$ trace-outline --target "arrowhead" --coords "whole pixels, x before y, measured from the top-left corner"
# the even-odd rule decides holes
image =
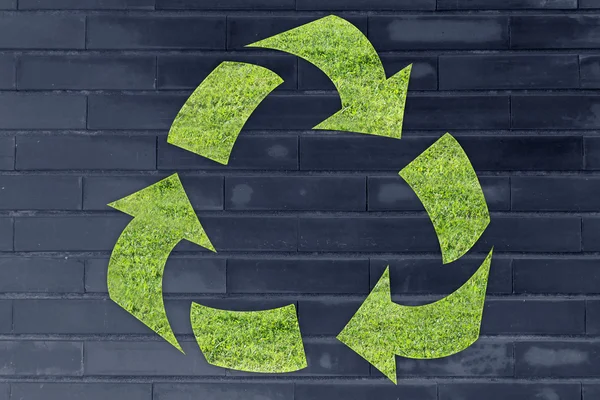
[[[388,318],[390,313],[394,313],[394,304],[391,299],[389,271],[388,267],[372,291],[356,313],[337,338],[370,363],[397,385],[395,353],[395,332],[393,327],[388,326]]]
[[[347,131],[397,138],[401,137],[403,118],[411,66],[407,67],[387,80],[380,58],[370,42],[361,31],[349,22],[339,17],[331,15],[249,45],[248,47],[267,48],[286,52],[302,58],[311,63],[324,72],[331,80],[338,91],[342,105],[341,110],[313,128],[315,129]]]
[[[107,204],[111,207],[137,218],[145,219],[159,231],[166,230],[172,231],[176,230],[180,237],[212,251],[216,251],[196,215],[177,174],[174,174],[150,186],[117,201]]]

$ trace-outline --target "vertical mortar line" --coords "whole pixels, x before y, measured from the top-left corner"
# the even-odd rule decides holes
[[[83,292],[84,294],[87,293],[86,286],[86,277],[87,261],[85,258],[82,263],[83,265]]]

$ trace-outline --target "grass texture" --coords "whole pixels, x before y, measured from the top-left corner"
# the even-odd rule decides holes
[[[190,203],[177,174],[169,177],[118,201],[112,202],[110,206],[134,217],[121,234],[112,252],[108,267],[107,284],[110,298],[178,349],[183,352],[170,326],[165,310],[163,301],[162,284],[164,269],[168,257],[174,247],[183,239],[187,240],[213,251],[215,250],[199,221]]]
[[[249,117],[267,95],[283,82],[279,76],[266,68],[251,64],[236,62],[223,62],[207,76],[187,100],[177,115],[170,129],[167,142],[225,165],[228,164],[230,155],[238,135]]]
[[[293,54],[306,60],[322,70],[331,80],[338,91],[342,105],[341,110],[319,124],[313,129],[355,132],[395,138],[401,137],[406,98],[411,68],[411,64],[388,79],[380,59],[372,45],[360,30],[349,22],[339,17],[331,15],[249,45],[247,47],[269,48]]]

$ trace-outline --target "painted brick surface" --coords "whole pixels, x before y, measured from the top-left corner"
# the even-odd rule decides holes
[[[600,398],[600,159],[600,29],[599,0],[0,0],[0,400],[334,400],[497,400],[595,400]],[[214,254],[186,241],[179,244],[167,262],[163,287],[168,316],[187,355],[181,354],[108,299],[106,275],[111,249],[131,218],[106,205],[174,173],[178,172],[191,202],[218,252]],[[432,302],[456,290],[474,273],[491,247],[495,246],[480,341],[462,353],[435,361],[397,358],[399,383],[396,387],[359,356],[335,339],[389,265],[393,300],[406,306]],[[243,46],[331,13],[345,17],[369,37],[381,57],[387,77],[413,64],[401,141],[353,133],[312,131],[312,127],[339,109],[341,102],[330,79],[308,62],[280,52]],[[192,300],[216,308],[248,311],[296,304],[309,365],[307,369],[286,375],[258,375],[209,366],[194,341],[188,316]],[[418,198],[397,173],[447,131],[455,135],[478,173],[493,220],[472,251],[451,265],[442,265],[438,240]],[[221,61],[249,62],[271,69],[285,80],[248,119],[226,167],[166,143],[166,136],[175,116],[189,95]]]

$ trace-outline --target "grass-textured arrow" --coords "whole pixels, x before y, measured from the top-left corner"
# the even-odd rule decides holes
[[[162,285],[164,268],[170,253],[181,240],[185,239],[210,250],[215,251],[192,207],[177,174],[175,174],[137,192],[108,205],[134,217],[121,234],[112,252],[109,263],[107,281],[110,298],[178,349],[183,352],[172,330],[164,308]]]
[[[249,45],[248,47],[268,48],[293,54],[306,60],[322,70],[334,84],[339,94],[342,105],[342,109],[313,128],[315,129],[355,132],[397,138],[401,137],[405,103],[411,69],[411,65],[387,79],[381,60],[370,42],[359,29],[349,22],[339,17],[331,15]]]
[[[167,139],[169,143],[225,165],[228,164],[229,158],[235,142],[243,126],[252,113],[267,95],[283,82],[279,76],[266,68],[251,64],[236,62],[223,62],[208,75],[186,101],[173,122]]]

